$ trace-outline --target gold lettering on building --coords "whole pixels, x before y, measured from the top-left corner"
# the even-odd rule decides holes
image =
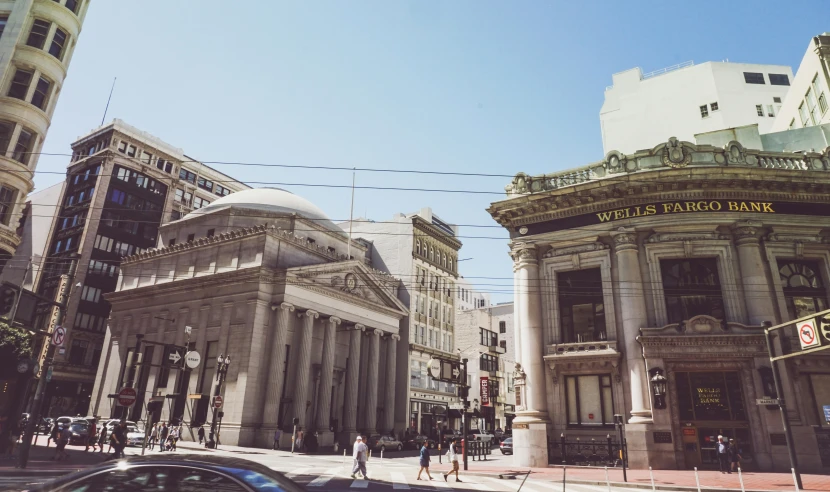
[[[698,212],[717,212],[722,210],[734,212],[775,213],[772,202],[725,201],[727,207],[725,210],[722,202],[715,200],[702,200],[698,201],[669,202],[641,205],[595,213],[601,223],[619,220],[659,214],[691,213]]]

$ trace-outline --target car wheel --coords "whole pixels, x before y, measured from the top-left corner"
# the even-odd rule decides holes
[[[401,451],[403,449],[402,444],[398,444],[397,449],[397,451]]]

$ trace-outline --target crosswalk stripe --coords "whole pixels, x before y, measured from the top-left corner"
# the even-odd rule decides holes
[[[307,485],[309,487],[321,487],[327,484],[343,467],[338,467],[336,468],[328,469],[321,475],[316,478]]]
[[[499,479],[487,477],[485,479],[497,485],[497,487],[505,487],[512,490],[513,488],[517,489],[522,484],[522,480]],[[521,488],[521,492],[536,492],[538,491],[530,487],[526,484]]]
[[[369,483],[369,480],[365,479],[355,479],[350,486],[350,488],[367,488]]]
[[[411,489],[404,474],[399,472],[394,472],[389,474],[393,483],[393,489],[399,489],[404,490]]]
[[[442,477],[440,473],[435,477],[436,479],[437,480],[431,482],[427,482],[427,485],[431,485],[437,488],[450,488],[452,487],[448,483],[444,481],[443,476]]]
[[[482,483],[474,482],[469,482],[472,487],[480,491],[493,491],[496,490]]]

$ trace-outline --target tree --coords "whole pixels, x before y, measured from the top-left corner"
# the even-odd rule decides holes
[[[10,326],[4,320],[0,320],[0,368],[0,372],[5,372],[6,368],[13,370],[19,360],[33,357],[34,350],[34,337],[30,331],[22,327]]]

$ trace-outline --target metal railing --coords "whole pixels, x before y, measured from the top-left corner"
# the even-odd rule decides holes
[[[622,454],[620,452],[620,447],[617,441],[609,435],[604,439],[600,438],[580,439],[582,438],[569,439],[563,433],[558,441],[554,439],[548,440],[548,448],[549,464],[579,466],[596,466],[623,467],[623,461],[621,456],[627,456],[627,446],[624,440]]]
[[[643,80],[647,79],[677,70],[695,65],[692,59],[688,61],[684,62],[674,65],[643,74],[642,78]]]

